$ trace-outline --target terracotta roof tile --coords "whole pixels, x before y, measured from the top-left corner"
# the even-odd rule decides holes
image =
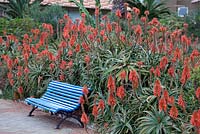
[[[200,2],[200,0],[192,0],[191,3],[193,3]]]
[[[69,2],[69,0],[44,0],[40,3],[43,5],[48,5],[57,4],[61,6],[68,7],[78,7],[73,3]],[[112,9],[112,5],[110,1],[111,0],[101,0],[101,9],[105,9],[110,10]],[[94,10],[95,6],[95,0],[82,0],[85,2],[83,3],[86,8],[93,8]],[[6,3],[9,1],[7,0],[0,0],[1,3]]]
[[[69,2],[69,0],[42,0],[44,1],[40,4],[47,5],[56,4],[67,7],[78,7],[73,3]],[[101,0],[101,9],[106,9],[111,10],[112,6],[112,5],[110,1],[111,0]],[[84,1],[83,3],[86,8],[95,8],[95,0],[82,0]]]

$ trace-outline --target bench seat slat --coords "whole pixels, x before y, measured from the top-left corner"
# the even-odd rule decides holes
[[[61,92],[56,89],[48,89],[47,93],[52,94],[57,94],[61,96],[66,96],[64,97],[69,98],[73,100],[75,100],[73,99],[77,100],[81,97],[79,96],[83,96],[79,94],[75,94],[77,95],[70,93],[65,93],[67,92],[63,93],[65,92]]]
[[[61,85],[69,86],[72,87],[77,90],[78,89],[82,90],[83,87],[75,85],[69,84],[70,83],[65,83],[57,81],[53,81],[51,82],[50,83],[50,84]]]
[[[25,100],[27,103],[28,104],[32,104],[30,105],[36,106],[40,109],[49,110],[47,111],[54,112],[55,114],[56,110],[56,109],[49,108],[40,104],[35,102],[32,100],[31,99],[33,98],[29,98]]]
[[[78,90],[80,89],[73,89],[72,87],[60,86],[49,84],[49,86],[47,90],[50,88],[51,89],[56,89],[61,91],[62,93],[63,91],[68,92],[74,94],[81,94],[79,95],[83,94],[82,91],[82,89]],[[63,90],[64,89],[66,90]]]
[[[75,105],[76,104],[80,102],[78,101],[80,100],[76,99],[77,100],[73,99],[67,97],[61,96],[57,94],[53,94],[48,92],[46,93],[44,94],[46,95],[42,96],[42,98],[45,97],[52,98],[56,100],[62,101],[67,103]]]
[[[53,102],[57,102],[57,103],[64,104],[69,107],[73,107],[71,108],[78,106],[79,104],[80,103],[75,103],[68,101],[64,101],[61,99],[56,98],[58,99],[53,99],[55,98],[49,95],[47,95],[41,98],[41,99]],[[62,102],[63,103],[61,103],[61,102]]]
[[[41,100],[49,101],[50,102],[63,107],[67,106],[65,107],[69,107],[73,109],[74,109],[80,106],[80,104],[76,105],[71,105],[57,100],[55,100],[51,98],[41,98]]]
[[[53,82],[50,82],[49,86],[55,85],[53,86],[59,86],[66,89],[70,89],[70,91],[80,93],[82,93],[82,88],[84,87],[79,86],[66,83],[55,81],[51,81]],[[91,88],[89,88],[87,89],[91,91]]]
[[[65,107],[57,105],[53,103],[46,101],[45,101],[41,99],[30,98],[29,101],[31,101],[35,103],[35,104],[39,104],[38,107],[42,107],[41,106],[48,108],[49,109],[45,109],[50,111],[53,112],[57,112],[61,109],[64,109],[66,111],[72,111],[72,108],[68,107],[65,106]]]

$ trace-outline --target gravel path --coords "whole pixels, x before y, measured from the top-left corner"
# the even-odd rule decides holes
[[[0,134],[86,134],[86,133],[82,127],[81,129],[79,125],[75,120],[71,119],[67,120],[62,124],[60,129],[55,129],[56,124],[59,122],[60,118],[56,117],[57,116],[52,116],[48,113],[43,112],[39,110],[35,110],[33,114],[36,116],[27,117],[29,116],[27,116],[30,110],[31,110],[31,106],[29,106],[21,102],[16,102],[9,100],[4,100],[0,99]]]

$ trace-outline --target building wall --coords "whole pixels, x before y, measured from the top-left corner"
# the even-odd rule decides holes
[[[192,3],[191,4],[191,0],[161,0],[165,2],[167,7],[168,7],[173,11],[177,12],[177,8],[183,6],[188,7],[189,8],[189,12],[191,12],[193,10],[200,9],[200,2]]]
[[[178,0],[177,3],[179,5],[185,6],[189,8],[189,12],[193,10],[195,10],[199,8],[200,10],[200,2],[192,3],[191,4],[191,0]]]
[[[166,4],[166,6],[170,8],[172,11],[176,11],[177,9],[177,0],[166,0],[168,1],[164,0],[163,0]]]

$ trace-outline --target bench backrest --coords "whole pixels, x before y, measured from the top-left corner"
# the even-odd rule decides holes
[[[58,104],[64,107],[69,107],[71,109],[77,109],[80,105],[79,101],[80,97],[83,95],[82,88],[84,87],[78,86],[77,86],[66,83],[55,81],[51,81],[53,82],[50,82],[45,93],[41,98],[52,102],[56,104]]]

